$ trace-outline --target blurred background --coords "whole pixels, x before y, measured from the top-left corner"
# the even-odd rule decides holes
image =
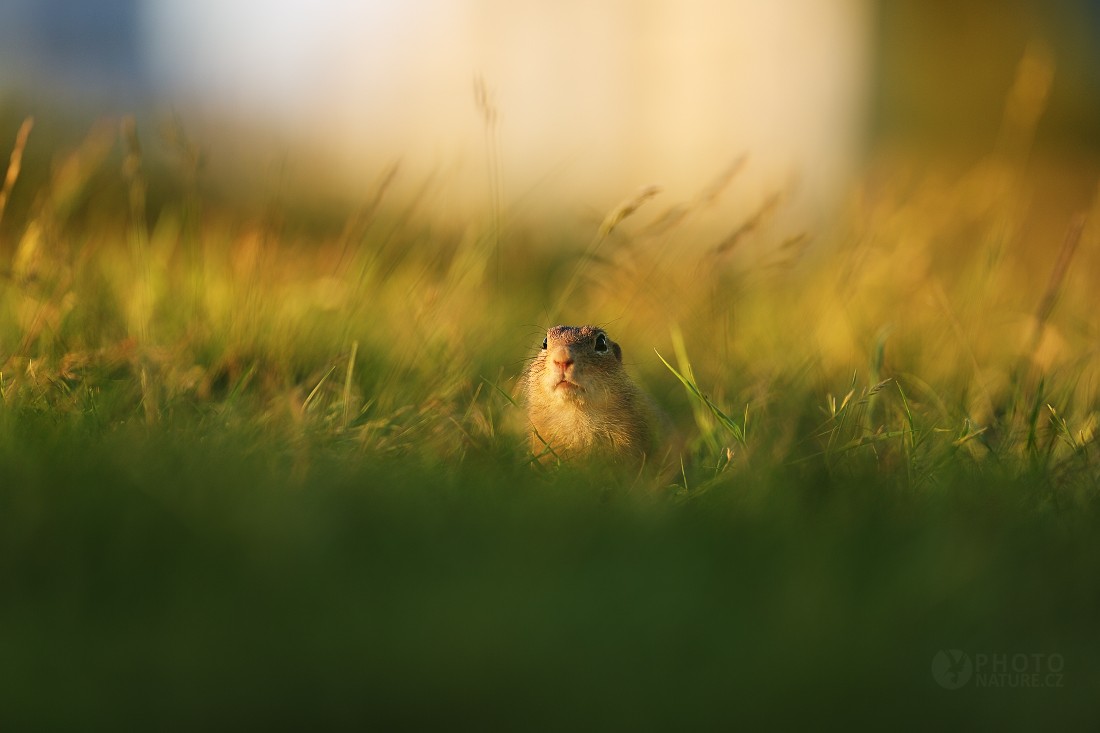
[[[925,147],[972,156],[992,147],[1004,118],[1006,98],[1028,48],[1050,63],[1055,78],[1036,139],[1042,144],[1095,153],[1100,138],[1100,0],[991,0],[967,3],[855,0],[792,0],[776,3],[731,0],[566,2],[421,0],[405,2],[330,0],[7,0],[0,8],[0,99],[7,120],[49,107],[88,117],[123,113],[178,114],[194,138],[236,149],[242,144],[306,150],[318,169],[355,188],[375,180],[381,167],[400,159],[404,172],[444,176],[455,207],[487,202],[486,169],[494,170],[494,196],[517,208],[554,210],[564,204],[604,210],[645,185],[656,184],[678,197],[688,197],[744,153],[750,156],[740,178],[747,211],[771,191],[788,190],[791,216],[814,219],[835,208],[873,151]]]

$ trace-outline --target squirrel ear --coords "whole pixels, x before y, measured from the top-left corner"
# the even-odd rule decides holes
[[[617,360],[620,362],[622,361],[622,353],[621,348],[616,342],[611,342],[612,348]]]

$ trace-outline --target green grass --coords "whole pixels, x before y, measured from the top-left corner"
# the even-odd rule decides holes
[[[721,201],[738,195],[736,175],[722,177],[691,203],[663,202],[651,190],[587,224],[511,220],[502,212],[457,223],[432,215],[440,188],[400,193],[385,172],[362,209],[315,215],[305,190],[259,208],[217,198],[187,168],[156,169],[128,127],[120,140],[95,138],[16,183],[0,229],[0,647],[0,724],[6,729],[95,727],[124,721],[162,729],[275,724],[348,726],[365,719],[406,726],[460,722],[544,728],[716,727],[743,721],[912,721],[1022,728],[1089,721],[1100,684],[1096,423],[1100,413],[1095,296],[1097,206],[1068,186],[1058,192],[1093,214],[1075,241],[1071,218],[1033,192],[1025,165],[996,158],[951,177],[887,166],[887,184],[865,185],[842,224],[806,238],[781,232],[782,206],[766,202],[750,223],[723,220]],[[532,468],[513,382],[549,324],[601,322],[623,346],[628,367],[669,414],[685,449],[675,476],[594,474],[583,467]],[[991,655],[1062,655],[1060,688],[943,690],[930,671],[940,649]]]

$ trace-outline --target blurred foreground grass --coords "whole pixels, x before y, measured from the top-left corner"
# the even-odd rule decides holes
[[[1089,720],[1100,688],[1100,586],[1095,433],[1100,412],[1094,282],[1099,269],[1095,168],[1047,174],[1012,147],[950,173],[888,161],[867,177],[843,222],[827,232],[783,232],[783,198],[764,198],[747,218],[729,222],[723,205],[737,196],[738,161],[689,202],[663,202],[650,191],[587,224],[438,215],[446,185],[427,183],[414,194],[391,191],[400,170],[385,171],[358,209],[310,217],[293,190],[245,205],[202,188],[195,149],[173,136],[175,170],[151,174],[134,125],[97,128],[83,144],[3,189],[23,202],[0,214],[0,585],[0,721],[5,728],[90,726],[127,719],[160,728],[271,723],[509,724],[526,727],[697,727],[779,718],[991,722],[1007,728]],[[575,467],[540,473],[527,464],[520,411],[507,395],[548,324],[602,322],[623,345],[630,368],[670,414],[686,441],[684,469],[673,481],[629,476],[617,483]],[[946,691],[931,672],[936,653],[953,648],[973,655],[1061,655],[1059,686],[1039,667],[1041,689],[970,685]],[[654,349],[708,398],[686,391]]]

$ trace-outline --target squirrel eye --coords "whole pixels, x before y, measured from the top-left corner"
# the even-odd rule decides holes
[[[540,348],[545,351],[548,347],[548,342],[546,338],[545,337]]]
[[[607,337],[601,333],[596,336],[594,347],[597,353],[604,353],[608,351],[609,347]]]

